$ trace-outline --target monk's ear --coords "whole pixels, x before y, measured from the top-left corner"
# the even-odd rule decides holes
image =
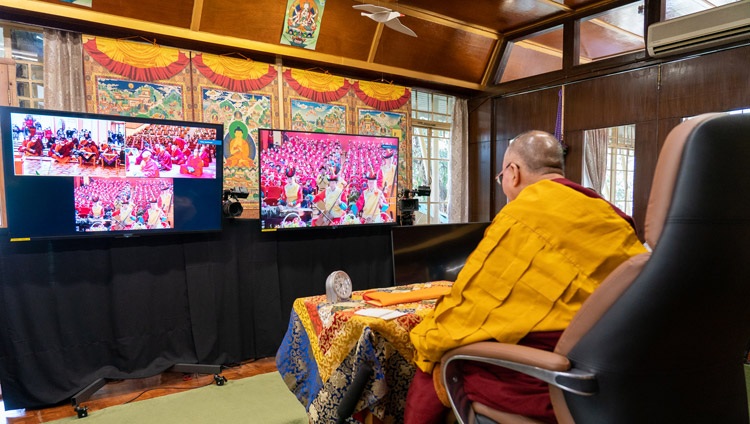
[[[512,168],[512,172],[508,173],[506,171],[506,175],[511,178],[511,186],[516,187],[520,186],[522,182],[523,175],[520,167],[515,163],[511,163],[509,168]],[[508,176],[507,174],[512,174]],[[504,177],[505,179],[505,174]]]

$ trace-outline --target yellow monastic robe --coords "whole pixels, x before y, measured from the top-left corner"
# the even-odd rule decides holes
[[[543,180],[525,188],[516,199],[506,205],[493,220],[475,251],[469,256],[450,293],[441,299],[434,310],[412,329],[410,338],[416,349],[415,362],[420,369],[429,373],[445,352],[456,347],[479,341],[494,340],[507,343],[516,343],[531,332],[564,330],[582,304],[607,275],[621,263],[632,256],[646,252],[631,226],[603,199],[594,199],[552,180]]]

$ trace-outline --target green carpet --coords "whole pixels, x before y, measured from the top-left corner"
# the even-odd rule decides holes
[[[210,423],[308,424],[308,419],[304,408],[286,386],[279,373],[273,372],[237,380],[229,380],[222,386],[212,385],[183,392],[127,404],[109,407],[101,410],[90,410],[88,416],[81,421],[77,416],[54,421],[52,423],[100,424],[151,423],[167,424]]]

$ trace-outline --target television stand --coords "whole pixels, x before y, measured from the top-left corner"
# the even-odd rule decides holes
[[[214,374],[214,380],[217,386],[222,386],[228,381],[225,377],[221,375],[222,367],[221,365],[192,364],[191,364],[175,364],[166,371],[187,373],[208,374]]]
[[[214,381],[217,386],[223,386],[227,381],[226,377],[221,375],[222,365],[190,364],[176,364],[165,371],[168,372],[206,374],[213,374]],[[88,407],[80,404],[91,398],[91,396],[104,386],[107,381],[105,378],[99,378],[74,395],[71,399],[71,403],[74,409],[77,414],[78,418],[84,418],[88,416]]]

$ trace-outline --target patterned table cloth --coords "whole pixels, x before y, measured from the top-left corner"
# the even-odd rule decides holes
[[[325,295],[295,299],[288,329],[276,356],[276,365],[286,384],[306,408],[311,423],[336,423],[338,406],[341,402],[357,371],[365,363],[374,370],[354,411],[367,411],[384,423],[402,423],[407,390],[416,370],[412,362],[414,353],[409,337],[409,332],[434,307],[436,300],[427,300],[390,306],[383,308],[405,312],[402,316],[389,320],[356,315],[357,310],[365,308],[376,308],[362,301],[362,294],[372,290],[354,292],[351,301],[333,304],[327,303]],[[452,282],[440,281],[377,289],[381,291],[406,291],[438,286],[450,287]],[[354,418],[349,418],[348,422],[357,422]]]

